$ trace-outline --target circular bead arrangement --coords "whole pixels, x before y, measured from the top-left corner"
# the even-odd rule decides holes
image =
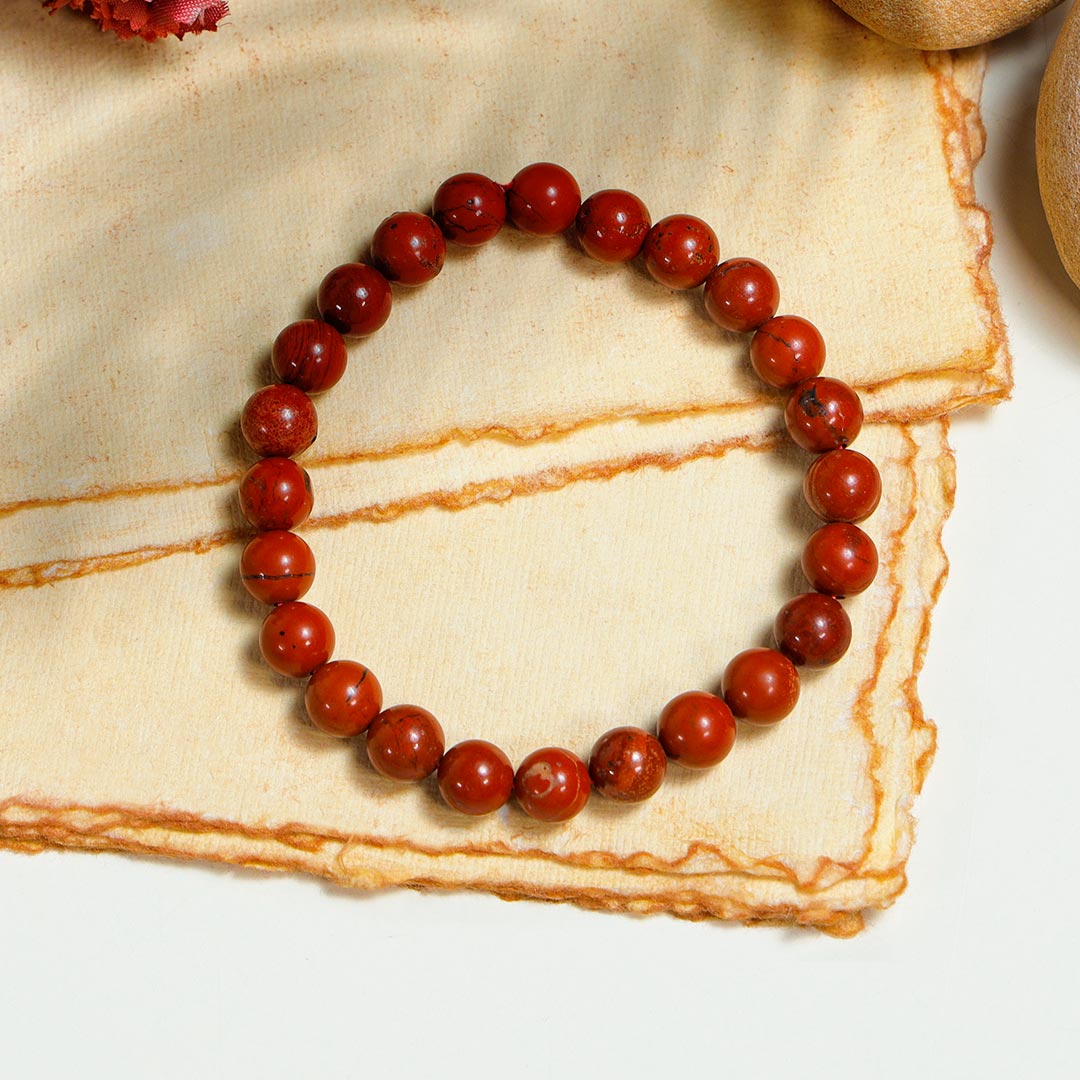
[[[318,317],[285,326],[273,344],[270,363],[280,382],[258,390],[243,407],[240,430],[259,459],[240,479],[241,513],[257,532],[240,557],[242,582],[256,599],[272,606],[261,627],[260,648],[266,663],[279,674],[308,680],[303,701],[313,726],[345,740],[365,733],[371,767],[388,779],[414,783],[434,774],[446,804],[467,815],[489,814],[514,797],[524,813],[541,822],[562,822],[582,811],[592,791],[618,802],[641,802],[660,789],[669,760],[689,769],[706,769],[722,762],[734,746],[738,720],[769,726],[790,715],[799,698],[799,668],[836,664],[850,646],[851,625],[839,599],[859,593],[873,582],[879,561],[874,543],[857,525],[874,512],[881,495],[880,475],[871,460],[851,448],[864,416],[857,393],[843,382],[822,376],[826,343],[812,322],[795,315],[778,315],[779,289],[772,271],[752,258],[719,259],[717,237],[703,220],[681,213],[654,223],[640,198],[618,189],[600,191],[583,201],[573,175],[552,163],[524,167],[507,186],[474,172],[452,176],[435,191],[431,214],[393,213],[374,231],[370,263],[348,263],[329,271],[318,289]],[[391,284],[416,287],[435,278],[444,266],[447,242],[468,247],[490,242],[508,220],[524,233],[552,237],[572,229],[585,254],[602,262],[623,263],[639,257],[655,281],[674,290],[702,289],[706,313],[723,330],[750,334],[750,363],[765,384],[787,394],[784,421],[794,443],[816,456],[805,474],[804,499],[824,523],[807,541],[801,565],[812,590],[785,603],[774,623],[775,648],[749,648],[733,658],[724,670],[720,696],[696,689],[676,696],[661,711],[655,735],[639,727],[618,727],[600,736],[586,762],[566,748],[548,747],[532,751],[516,769],[502,750],[486,740],[470,739],[446,749],[442,725],[429,711],[406,703],[383,709],[383,692],[375,675],[357,661],[332,660],[335,630],[324,612],[302,601],[315,573],[314,555],[294,529],[307,519],[314,503],[309,475],[293,459],[317,437],[317,417],[311,395],[328,390],[342,378],[348,362],[344,336],[370,336],[387,323],[393,303]]]

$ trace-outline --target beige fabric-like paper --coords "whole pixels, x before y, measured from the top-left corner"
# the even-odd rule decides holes
[[[953,494],[942,412],[1009,393],[1009,361],[988,263],[990,226],[972,196],[983,54],[919,56],[857,28],[827,0],[501,5],[242,4],[216,37],[175,46],[120,45],[65,16],[48,19],[30,3],[0,9],[1,340],[8,372],[0,391],[6,469],[0,477],[0,646],[16,678],[0,698],[0,846],[112,848],[309,871],[350,885],[465,887],[614,909],[804,923],[847,934],[903,889],[912,807],[934,749],[913,688],[944,566],[938,537]],[[774,731],[743,730],[732,758],[709,776],[676,775],[647,806],[621,808],[598,799],[564,829],[541,828],[513,808],[476,822],[448,813],[427,784],[400,790],[372,773],[359,748],[324,738],[303,724],[298,685],[270,674],[254,647],[262,611],[239,586],[235,480],[247,463],[235,431],[242,401],[266,378],[266,350],[283,324],[306,315],[321,275],[362,253],[378,220],[398,208],[425,209],[441,178],[471,168],[507,181],[523,163],[561,161],[588,191],[616,185],[639,192],[655,216],[692,211],[714,224],[723,254],[761,257],[780,277],[783,309],[811,317],[828,340],[827,373],[858,384],[871,419],[857,445],[882,467],[887,499],[867,527],[880,546],[884,568],[870,592],[848,601],[856,642],[841,666],[807,677],[799,710]],[[639,269],[598,266],[565,240],[535,240],[509,230],[481,251],[451,251],[441,277],[419,291],[396,290],[392,319],[376,337],[352,344],[344,382],[319,400],[320,440],[305,457],[317,496],[307,535],[320,565],[310,600],[333,617],[339,649],[375,670],[391,703],[412,700],[439,715],[450,740],[488,736],[517,760],[537,745],[564,744],[582,754],[614,723],[650,724],[667,698],[692,686],[714,689],[731,654],[766,640],[773,613],[803,582],[796,561],[813,523],[799,492],[807,457],[780,437],[782,401],[751,378],[744,339],[717,331],[695,297],[659,288]]]
[[[860,29],[825,0],[591,4],[397,6],[277,1],[237,8],[218,36],[176,47],[119,44],[72,19],[12,3],[0,12],[3,41],[40,41],[40,48],[8,49],[0,79],[0,192],[5,208],[0,332],[8,372],[0,392],[5,437],[15,451],[0,478],[0,506],[235,477],[239,467],[234,431],[238,407],[263,377],[262,357],[279,328],[307,312],[319,279],[332,266],[360,255],[379,220],[394,209],[426,207],[440,179],[467,167],[506,179],[532,159],[557,159],[575,171],[585,191],[616,185],[640,192],[656,217],[693,211],[715,225],[723,256],[754,255],[774,267],[785,309],[811,317],[827,336],[830,372],[862,386],[871,413],[903,419],[1001,395],[1007,387],[1006,355],[985,270],[985,221],[967,185],[978,135],[968,94],[981,76],[982,56],[926,59]],[[497,432],[523,439],[619,416],[707,410],[770,400],[747,372],[744,339],[722,335],[702,315],[697,297],[673,295],[639,273],[598,266],[564,244],[510,234],[480,252],[453,252],[445,273],[428,288],[399,295],[392,322],[376,337],[353,347],[353,378],[320,403],[324,424],[314,459],[346,458]]]
[[[514,808],[470,822],[441,806],[431,785],[398,785],[378,778],[362,760],[362,748],[323,737],[301,723],[298,684],[270,674],[254,653],[259,610],[235,580],[235,549],[177,556],[114,574],[94,575],[49,589],[8,592],[1,647],[21,681],[3,706],[0,789],[13,794],[0,810],[0,832],[11,841],[117,846],[304,869],[358,885],[401,883],[479,887],[635,909],[672,906],[685,913],[767,916],[847,929],[865,906],[888,903],[900,888],[911,835],[910,805],[932,753],[933,735],[912,692],[931,606],[945,571],[938,536],[951,499],[951,459],[939,423],[928,427],[877,426],[864,433],[864,449],[880,463],[888,496],[871,525],[887,568],[870,591],[848,602],[856,641],[841,666],[806,676],[797,713],[774,729],[743,729],[730,760],[706,775],[677,770],[650,803],[629,809],[599,800],[562,829],[539,826]],[[771,615],[800,583],[793,565],[811,521],[798,496],[801,455],[785,443],[715,452],[671,469],[651,466],[456,513],[432,507],[385,524],[361,522],[309,532],[322,566],[353,567],[353,573],[322,574],[310,598],[334,616],[341,655],[361,656],[379,675],[390,701],[420,701],[441,717],[451,743],[466,735],[495,739],[516,760],[538,744],[566,745],[585,756],[598,733],[618,723],[652,724],[657,707],[683,688],[715,686],[728,656],[765,638]],[[80,699],[79,721],[55,738],[56,712],[35,706],[50,697],[58,670]]]

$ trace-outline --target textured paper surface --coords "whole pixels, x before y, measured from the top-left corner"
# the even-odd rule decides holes
[[[936,539],[951,499],[951,463],[939,425],[910,422],[1008,392],[1008,358],[986,262],[990,235],[969,179],[982,145],[976,105],[983,57],[923,57],[889,46],[821,3],[678,3],[673,8],[546,5],[522,14],[471,4],[372,11],[365,4],[251,5],[213,40],[174,50],[123,46],[22,4],[0,10],[3,225],[0,331],[11,376],[0,389],[7,467],[0,481],[0,643],[17,677],[0,701],[0,843],[28,851],[43,844],[122,848],[311,871],[351,884],[471,887],[613,908],[804,922],[845,933],[903,889],[911,806],[933,749],[912,682],[944,565]],[[265,376],[265,350],[282,324],[305,314],[321,273],[358,253],[383,214],[424,204],[443,176],[470,167],[507,179],[522,163],[549,157],[572,167],[585,188],[630,186],[660,215],[689,209],[715,224],[724,254],[760,256],[778,272],[786,309],[812,317],[829,341],[828,372],[857,382],[873,418],[859,443],[884,468],[889,498],[871,524],[886,566],[872,592],[850,603],[857,644],[842,666],[809,680],[800,712],[775,731],[747,734],[721,772],[675,779],[645,808],[599,804],[564,830],[542,830],[513,810],[477,823],[448,814],[425,787],[391,792],[352,751],[303,727],[295,685],[268,674],[253,652],[260,611],[235,582],[238,407]],[[811,521],[798,492],[805,457],[777,438],[781,404],[748,376],[744,340],[718,333],[691,297],[658,288],[637,271],[596,267],[564,241],[537,242],[509,231],[482,252],[454,254],[431,287],[397,295],[390,324],[352,349],[347,379],[319,402],[322,431],[310,465],[318,498],[310,535],[321,567],[311,599],[335,618],[340,657],[355,656],[376,670],[391,701],[414,700],[440,715],[450,739],[487,735],[517,758],[536,745],[562,742],[581,753],[612,723],[650,724],[668,696],[694,685],[713,689],[730,654],[765,640],[774,610],[803,585],[795,565]],[[79,110],[43,109],[45,91],[79,98]],[[12,48],[48,31],[53,51]]]
[[[985,219],[970,204],[971,112],[962,95],[978,84],[982,57],[926,59],[859,28],[825,0],[596,4],[302,5],[272,1],[238,6],[218,36],[171,47],[115,42],[71,18],[8,3],[0,13],[6,55],[0,80],[0,195],[5,203],[0,330],[7,367],[0,403],[12,455],[0,480],[0,505],[233,477],[236,471],[235,410],[262,377],[261,359],[280,326],[304,314],[325,271],[362,253],[379,219],[396,209],[425,206],[443,177],[469,167],[506,179],[529,160],[556,158],[576,172],[585,191],[617,185],[639,191],[656,217],[688,210],[714,223],[724,256],[751,254],[771,264],[781,281],[783,309],[811,317],[827,336],[830,372],[862,386],[871,412],[906,417],[1000,395],[1006,387],[1005,355],[982,268]],[[432,286],[401,297],[385,331],[353,349],[353,390],[326,398],[317,457],[347,457],[500,430],[521,438],[621,415],[644,415],[768,400],[745,369],[743,340],[717,333],[690,296],[674,296],[642,275],[594,265],[566,245],[510,235],[481,252],[457,254]]]
[[[363,762],[361,748],[322,736],[301,723],[298,684],[270,674],[253,653],[259,609],[235,581],[235,549],[180,555],[114,574],[97,574],[42,590],[8,590],[1,646],[22,679],[1,708],[0,789],[13,793],[0,812],[3,835],[12,840],[125,846],[305,869],[357,885],[400,883],[479,886],[628,907],[696,904],[701,913],[744,914],[758,905],[803,922],[846,925],[864,906],[887,902],[901,886],[912,826],[908,810],[933,749],[932,729],[924,723],[912,689],[932,603],[945,569],[937,539],[951,500],[951,464],[940,423],[928,427],[876,426],[865,433],[863,447],[879,461],[889,495],[870,525],[888,568],[867,593],[848,602],[856,642],[840,666],[807,676],[797,713],[775,729],[744,729],[728,762],[706,775],[677,771],[650,803],[630,809],[598,800],[563,828],[540,827],[511,806],[482,820],[464,821],[440,804],[431,784],[399,786],[376,776]],[[333,615],[342,656],[358,656],[380,675],[389,702],[419,701],[442,718],[450,743],[466,735],[496,739],[515,760],[536,745],[559,743],[586,755],[596,735],[617,723],[651,724],[661,703],[688,686],[714,688],[729,656],[765,639],[772,614],[801,582],[794,565],[811,520],[799,497],[800,452],[770,443],[715,451],[674,468],[651,466],[456,513],[432,507],[387,523],[358,522],[308,532],[322,566],[353,567],[354,573],[322,573],[310,598]],[[79,719],[55,739],[56,711],[40,709],[59,669],[79,706]]]

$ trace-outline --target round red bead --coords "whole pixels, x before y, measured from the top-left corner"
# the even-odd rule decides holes
[[[239,500],[242,513],[251,525],[261,531],[293,529],[307,519],[313,506],[313,495],[309,477],[306,471],[288,457],[263,458],[246,471],[239,484]]]
[[[873,540],[856,525],[844,522],[837,522],[824,525],[812,534],[805,546],[801,562],[804,575],[815,590],[840,597],[861,594],[873,581],[878,571],[878,553]]]
[[[859,452],[847,449],[837,449],[823,454],[810,465],[804,478],[803,491],[806,502],[817,516],[827,521],[861,522],[871,515],[878,506],[881,495],[881,481],[879,472],[873,462]]]
[[[374,267],[358,263],[349,263],[331,270],[321,282],[317,297],[317,305],[321,318],[343,334],[354,336],[370,335],[380,329],[389,317],[392,305],[392,293],[387,279]]]
[[[785,718],[794,708],[799,698],[799,678],[797,670],[789,658],[776,650],[763,648],[753,648],[744,651],[732,659],[725,670],[722,681],[724,699],[737,718],[759,724],[775,723]]]
[[[723,329],[743,333],[755,330],[776,313],[779,301],[779,288],[776,278],[768,267],[756,260],[748,258],[728,259],[716,267],[709,275],[704,284],[704,302],[706,311],[711,320]]]
[[[353,737],[363,732],[380,711],[382,704],[382,690],[377,678],[365,666],[353,661],[344,660],[325,663],[313,673],[306,688],[304,698],[306,711],[313,725],[324,733],[343,738]]]
[[[660,787],[666,774],[667,758],[658,739],[641,729],[627,726],[613,729],[601,736],[592,749],[589,762],[589,773],[596,790],[607,798],[622,802],[639,802],[650,798]]]
[[[819,377],[809,379],[795,387],[785,407],[785,422],[792,440],[804,450],[820,453],[848,446],[857,436],[862,427],[863,411],[859,397],[851,387],[839,380]]]
[[[515,775],[514,789],[517,800],[524,812],[534,819],[545,822],[562,822],[574,817],[584,808],[591,790],[591,782],[587,766],[579,757],[565,749],[552,747],[537,750],[528,755],[520,765]]]
[[[438,188],[433,201],[433,218],[448,241],[464,246],[478,246],[490,240],[501,230],[506,218],[506,199],[503,187],[488,177],[475,173],[462,173],[449,178]]]
[[[851,624],[841,604],[834,597],[817,592],[803,594],[790,600],[777,615],[774,625],[774,635],[778,649],[798,666],[821,667],[836,663],[848,649],[851,639]]]
[[[320,320],[308,319],[289,324],[278,335],[274,342],[271,353],[272,368],[278,378],[309,394],[318,393],[332,388],[343,377],[347,364],[347,350],[341,334],[327,323]]]
[[[584,251],[598,261],[616,263],[630,261],[640,252],[651,225],[651,216],[642,201],[629,192],[617,189],[610,189],[595,193],[582,204],[575,222],[575,230]]]
[[[427,215],[411,212],[398,212],[387,217],[376,230],[371,245],[372,260],[376,267],[389,281],[410,286],[420,285],[433,279],[442,270],[446,252],[446,242],[436,222]]]
[[[539,236],[550,236],[562,233],[573,224],[581,204],[580,188],[574,178],[566,169],[551,163],[542,162],[527,166],[517,173],[505,192],[508,217],[520,231]]]
[[[253,451],[263,457],[292,457],[306,449],[314,442],[318,429],[316,409],[308,395],[293,385],[285,384],[272,384],[258,390],[246,402],[241,415],[241,429],[244,437]]]
[[[670,759],[688,768],[701,769],[716,765],[726,757],[733,747],[736,736],[736,722],[729,706],[719,697],[703,691],[690,691],[678,695],[666,705],[660,715],[657,733],[660,743]]]
[[[313,582],[315,571],[315,561],[312,551],[303,539],[294,533],[282,529],[257,534],[245,547],[240,564],[242,581],[249,593],[257,599],[267,604],[278,604],[299,599],[306,594]]]
[[[329,618],[319,609],[300,600],[282,604],[272,609],[265,619],[260,632],[260,650],[265,661],[273,670],[283,675],[296,678],[306,677],[329,660],[335,646],[335,634]]]
[[[419,781],[430,775],[438,768],[444,749],[444,737],[443,730],[437,719],[428,711],[413,705],[400,705],[389,708],[375,717],[367,731],[366,749],[369,760],[377,772],[390,779],[401,781]]]
[[[718,264],[718,243],[714,232],[703,220],[690,215],[678,214],[666,217],[653,226],[647,235],[643,248],[644,264],[651,276],[662,285],[679,290],[691,289],[701,285]]]
[[[507,802],[513,790],[514,771],[505,753],[492,743],[477,739],[460,742],[444,754],[438,768],[438,784],[444,800],[453,808],[469,815],[483,815],[497,810]]]
[[[749,352],[752,366],[762,381],[777,389],[790,389],[798,384],[819,374],[825,363],[825,342],[817,328],[807,320],[792,314],[772,317],[761,325],[751,339]]]

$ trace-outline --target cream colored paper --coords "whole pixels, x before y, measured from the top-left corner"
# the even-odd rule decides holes
[[[861,32],[824,0],[625,7],[447,5],[446,9],[284,4],[241,5],[218,37],[175,47],[122,46],[61,15],[49,21],[29,3],[0,9],[0,195],[4,200],[0,334],[10,375],[0,387],[6,469],[0,481],[0,644],[18,676],[0,700],[0,845],[110,847],[306,870],[352,884],[466,887],[622,909],[800,922],[851,933],[863,908],[888,904],[903,886],[913,800],[933,750],[912,686],[943,564],[936,538],[951,500],[950,459],[939,427],[901,424],[1009,392],[1008,356],[988,270],[989,230],[969,182],[982,145],[976,104],[983,56],[921,58]],[[296,687],[268,674],[252,652],[260,611],[236,585],[235,479],[245,464],[234,429],[241,402],[265,377],[265,350],[281,325],[306,313],[321,273],[360,253],[378,219],[396,208],[423,207],[444,175],[474,167],[506,180],[522,163],[546,157],[571,166],[585,187],[629,186],[659,215],[687,209],[714,223],[725,255],[757,255],[779,274],[784,307],[818,322],[829,341],[828,372],[856,382],[874,419],[859,442],[882,465],[890,495],[873,523],[886,566],[873,592],[850,603],[858,644],[842,667],[811,679],[800,712],[775,731],[749,734],[711,778],[677,778],[646,808],[596,804],[564,831],[541,830],[513,810],[474,824],[448,814],[424,787],[390,792],[353,753],[301,725]],[[412,699],[438,713],[451,739],[486,734],[516,758],[540,743],[563,742],[582,753],[612,723],[651,723],[667,696],[715,681],[732,652],[762,641],[782,599],[804,587],[795,564],[811,522],[797,492],[805,458],[777,438],[781,405],[748,375],[744,341],[717,332],[693,298],[658,288],[638,271],[595,266],[563,240],[539,242],[509,231],[479,253],[452,252],[443,275],[424,290],[397,293],[389,326],[352,349],[347,379],[319,402],[321,434],[309,464],[318,498],[310,535],[320,563],[312,600],[333,614],[341,656],[357,656],[379,673],[390,701]],[[16,52],[9,45],[40,34],[54,47]]]
[[[0,68],[0,193],[4,206],[0,331],[7,371],[0,393],[7,461],[0,483],[0,506],[234,477],[240,467],[234,433],[237,409],[263,377],[265,350],[282,325],[307,313],[321,275],[362,252],[379,219],[395,209],[426,206],[441,178],[469,167],[506,180],[529,160],[558,158],[576,173],[585,191],[618,185],[639,191],[656,217],[687,210],[714,223],[724,256],[751,254],[771,264],[781,281],[783,309],[809,316],[827,335],[830,372],[861,385],[872,413],[912,418],[1007,390],[1006,357],[984,264],[985,218],[970,202],[971,108],[963,96],[978,85],[982,57],[928,59],[857,28],[827,0],[583,4],[305,5],[269,0],[239,6],[217,36],[166,46],[120,43],[63,14],[49,17],[29,4],[4,4],[0,19],[6,61]],[[389,326],[354,349],[349,387],[324,399],[317,459],[348,457],[496,432],[523,439],[600,420],[768,401],[745,367],[745,341],[716,332],[692,296],[672,294],[640,274],[594,265],[562,241],[542,242],[512,232],[479,253],[454,252],[443,275],[428,288],[400,295]]]
[[[841,666],[807,675],[797,713],[772,730],[743,729],[729,761],[706,775],[678,770],[649,804],[628,808],[598,800],[562,829],[539,826],[514,808],[470,822],[442,807],[430,784],[399,786],[376,776],[362,760],[362,747],[326,738],[301,723],[298,684],[270,674],[253,653],[259,610],[236,582],[234,548],[174,557],[114,574],[96,574],[48,589],[8,591],[0,647],[22,676],[15,694],[1,705],[0,789],[13,794],[0,812],[0,831],[10,840],[115,845],[306,869],[357,885],[400,883],[476,886],[636,907],[656,893],[719,915],[784,907],[792,920],[845,926],[863,908],[894,897],[911,840],[910,803],[934,746],[911,685],[944,564],[937,541],[951,495],[951,464],[940,425],[910,429],[889,424],[866,431],[863,446],[880,463],[889,496],[870,525],[888,567],[870,591],[848,602],[856,641]],[[565,745],[584,755],[602,730],[619,723],[651,724],[661,703],[689,686],[715,687],[726,660],[738,649],[765,641],[771,615],[802,581],[793,567],[811,520],[799,501],[800,454],[784,444],[723,450],[668,469],[651,466],[460,512],[429,508],[387,523],[360,522],[309,531],[320,565],[353,571],[322,574],[309,598],[333,615],[342,656],[358,656],[380,675],[388,702],[421,702],[442,718],[450,743],[468,735],[495,739],[516,761],[537,744]],[[58,712],[35,707],[49,696],[59,670],[78,705],[78,721],[56,730]]]

